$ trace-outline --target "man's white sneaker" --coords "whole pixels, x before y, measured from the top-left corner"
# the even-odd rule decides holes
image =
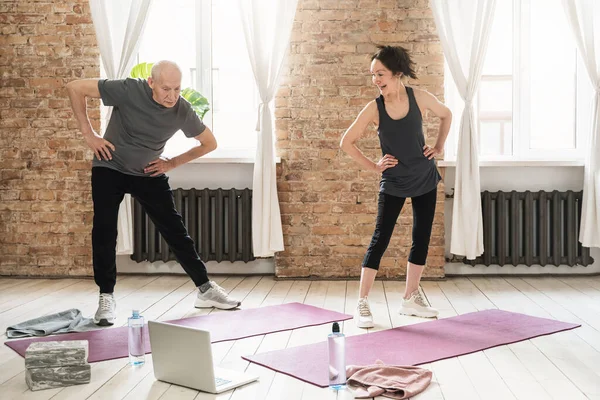
[[[241,302],[232,298],[226,293],[224,289],[211,280],[210,283],[210,288],[203,293],[199,290],[195,304],[195,308],[211,308],[213,307],[221,309],[232,309],[240,306]]]
[[[420,317],[429,318],[433,318],[438,316],[439,312],[438,310],[430,306],[420,288],[418,290],[414,291],[408,299],[403,299],[401,309],[400,307],[399,313],[405,315],[412,315]]]
[[[374,327],[373,317],[371,313],[369,304],[366,298],[361,298],[358,302],[356,311],[355,315],[355,319],[357,327],[362,328],[370,328]]]
[[[101,326],[108,326],[113,325],[116,317],[116,302],[112,293],[101,293],[99,296],[99,305],[93,319],[95,324]]]

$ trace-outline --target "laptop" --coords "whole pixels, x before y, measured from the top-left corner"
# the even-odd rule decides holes
[[[195,389],[201,391],[218,394],[257,380],[258,376],[214,367],[211,347],[210,332],[194,328],[155,321],[148,321],[155,379],[170,383]]]

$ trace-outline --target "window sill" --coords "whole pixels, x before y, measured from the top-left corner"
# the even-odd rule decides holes
[[[255,164],[255,159],[254,155],[251,156],[247,155],[245,156],[241,155],[229,154],[213,155],[208,155],[193,160],[189,163],[198,164]],[[276,164],[281,164],[281,157],[275,157]]]
[[[190,161],[190,163],[195,164],[210,164],[214,163],[219,164],[254,164],[254,158],[246,158],[224,157],[210,157],[206,156],[202,157]]]
[[[558,161],[536,160],[498,160],[494,161],[479,161],[479,167],[583,167],[586,163],[582,160],[568,160]],[[442,160],[437,162],[438,167],[449,167],[453,168],[456,167],[456,161],[450,161]]]

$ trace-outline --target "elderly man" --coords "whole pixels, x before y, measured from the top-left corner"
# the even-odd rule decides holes
[[[176,256],[181,265],[199,289],[195,303],[195,308],[212,307],[227,309],[238,307],[241,303],[231,297],[220,287],[208,278],[206,268],[199,256],[183,222],[175,207],[166,172],[214,150],[217,144],[211,130],[204,125],[187,101],[180,96],[182,72],[174,62],[161,61],[153,65],[149,80],[136,79],[108,80],[87,79],[72,81],[66,87],[79,128],[87,144],[93,151],[95,156],[92,165],[92,193],[94,213],[92,235],[94,279],[100,290],[99,306],[94,318],[96,324],[105,326],[114,324],[116,304],[113,292],[116,281],[116,248],[118,211],[125,194],[129,193],[140,202]],[[114,106],[104,137],[94,131],[87,116],[86,97],[101,98],[104,106]],[[180,129],[188,137],[194,137],[201,145],[171,159],[161,157],[165,144]]]

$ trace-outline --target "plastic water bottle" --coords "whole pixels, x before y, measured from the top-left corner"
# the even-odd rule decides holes
[[[144,317],[139,314],[139,310],[132,310],[132,316],[128,318],[128,347],[130,364],[134,366],[139,366],[145,363],[144,329]]]
[[[345,347],[345,338],[344,334],[340,332],[340,328],[338,322],[333,322],[332,331],[328,336],[329,374],[329,385],[331,389],[338,390],[345,389],[346,382]]]

